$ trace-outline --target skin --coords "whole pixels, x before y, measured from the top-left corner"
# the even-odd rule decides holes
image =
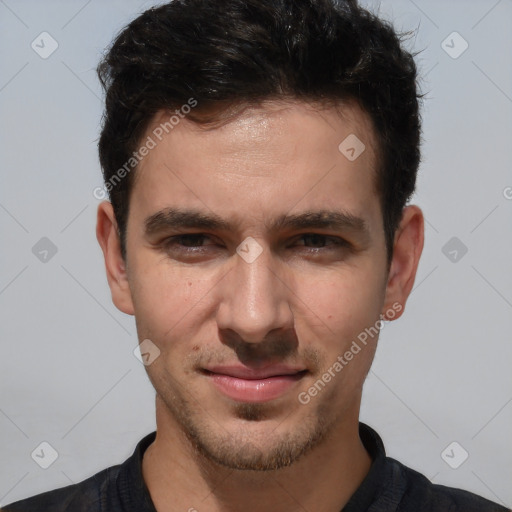
[[[97,237],[104,253],[107,274],[114,304],[128,315],[135,315],[139,340],[150,339],[161,353],[146,369],[156,391],[157,437],[144,456],[142,472],[158,512],[194,510],[201,512],[314,510],[320,512],[339,512],[367,474],[372,462],[358,435],[358,419],[363,384],[373,359],[378,336],[374,336],[333,378],[332,366],[360,334],[392,310],[395,319],[401,315],[414,280],[423,244],[423,214],[417,206],[406,206],[395,240],[392,261],[388,271],[381,207],[375,188],[375,171],[378,154],[371,123],[356,105],[325,108],[292,101],[268,101],[258,108],[249,108],[223,126],[206,130],[184,119],[152,149],[139,166],[131,196],[127,228],[126,262],[122,259],[115,217],[110,202],[102,202],[98,210]],[[249,404],[224,396],[200,370],[211,364],[239,364],[255,369],[266,363],[287,363],[308,371],[281,396],[263,403]],[[167,208],[188,208],[232,222],[231,229],[176,228],[161,225],[150,234],[145,231],[146,219]],[[347,212],[363,220],[367,231],[345,227],[269,228],[278,216],[323,210]],[[337,148],[349,134],[355,134],[367,147],[355,161],[349,161]],[[249,236],[256,240],[263,252],[250,264],[235,251]],[[330,367],[332,379],[305,405],[298,400],[299,393],[308,391]],[[146,136],[166,118],[163,111],[154,118]],[[165,241],[183,234],[203,234],[207,237],[175,239],[166,245]]]

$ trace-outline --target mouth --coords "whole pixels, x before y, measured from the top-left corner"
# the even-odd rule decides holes
[[[307,369],[280,365],[274,365],[256,370],[243,366],[220,366],[203,369],[202,373],[206,376],[216,389],[225,396],[235,401],[249,403],[264,403],[279,398],[288,392],[309,373]]]

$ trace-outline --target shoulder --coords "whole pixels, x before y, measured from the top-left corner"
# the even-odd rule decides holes
[[[134,510],[154,510],[151,506],[151,499],[143,480],[142,471],[142,458],[145,450],[153,441],[157,433],[153,432],[142,439],[137,445],[132,455],[121,464],[112,466],[101,471],[79,483],[44,493],[13,503],[2,508],[0,512],[104,512],[108,510],[126,510],[126,504]]]
[[[387,459],[395,467],[393,472],[404,484],[402,499],[397,510],[401,512],[412,511],[433,512],[441,510],[448,512],[511,512],[507,508],[470,492],[460,489],[431,483],[425,476],[393,459]]]
[[[102,506],[103,498],[106,490],[112,482],[114,482],[118,473],[120,466],[114,466],[105,469],[81,482],[30,497],[3,507],[0,512],[99,512],[105,508]]]

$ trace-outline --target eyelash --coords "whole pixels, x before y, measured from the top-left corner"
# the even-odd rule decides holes
[[[341,238],[332,236],[314,233],[307,233],[300,235],[299,239],[304,239],[308,237],[318,238],[325,242],[330,241],[332,242],[331,246],[312,247],[308,248],[304,245],[303,247],[312,250],[309,252],[317,252],[322,249],[327,250],[348,247],[350,244],[345,240]],[[167,250],[171,250],[185,240],[198,239],[202,240],[207,239],[213,239],[206,234],[198,233],[193,234],[186,234],[173,236],[163,241],[163,245]],[[184,250],[184,252],[195,253],[202,252],[201,250],[208,246],[202,245],[186,246],[181,244],[179,248]]]

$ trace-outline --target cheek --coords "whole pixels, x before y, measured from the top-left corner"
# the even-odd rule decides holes
[[[315,284],[311,288],[311,282],[307,280],[303,281],[299,295],[302,301],[314,314],[312,318],[316,318],[316,324],[320,324],[316,335],[322,340],[322,346],[325,350],[340,353],[362,332],[378,320],[384,298],[384,290],[377,275],[370,272],[366,269],[352,269],[330,274],[324,278],[314,280]]]
[[[309,314],[298,334],[303,341],[311,339],[310,346],[321,351],[322,366],[319,373],[315,378],[328,383],[325,387],[326,392],[322,399],[323,403],[336,403],[338,412],[350,407],[358,398],[365,379],[374,358],[380,327],[379,317],[384,297],[384,292],[377,275],[365,274],[352,273],[333,275],[326,279],[317,280],[313,290],[305,287],[302,296],[304,303],[310,305],[314,315]],[[316,387],[303,390],[307,393],[316,393]]]
[[[163,341],[169,337],[175,338],[175,333],[184,329],[191,314],[201,309],[201,300],[212,286],[214,281],[206,279],[198,279],[192,270],[185,267],[167,265],[157,258],[148,258],[147,262],[138,261],[134,267],[133,278],[130,283],[139,335]]]

